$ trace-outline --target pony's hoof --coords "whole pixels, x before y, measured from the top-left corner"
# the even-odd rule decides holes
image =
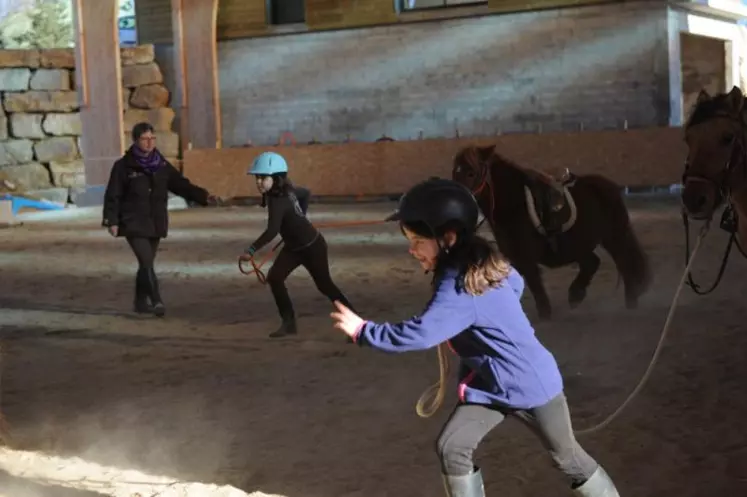
[[[569,290],[568,299],[569,305],[571,309],[575,309],[585,300],[586,296],[586,289],[576,289],[572,288]]]

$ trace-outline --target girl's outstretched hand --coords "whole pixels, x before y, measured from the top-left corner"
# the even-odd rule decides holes
[[[365,321],[339,301],[335,301],[334,304],[338,312],[332,312],[330,315],[335,322],[334,327],[339,329],[346,333],[350,338],[355,337],[362,326],[364,325]]]

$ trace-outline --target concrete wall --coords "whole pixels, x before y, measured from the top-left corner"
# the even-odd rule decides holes
[[[185,151],[184,172],[190,179],[213,193],[226,197],[249,197],[257,195],[255,183],[246,174],[247,167],[256,155],[268,149],[279,151],[289,161],[291,178],[295,183],[310,188],[316,196],[374,196],[400,194],[415,183],[432,175],[450,177],[453,157],[463,146],[497,144],[497,152],[523,166],[554,173],[566,167],[577,174],[600,173],[626,186],[658,186],[679,183],[686,153],[681,128],[652,128],[637,130],[505,135],[498,137],[420,140],[392,142],[269,147],[223,148]]]
[[[315,138],[323,142],[342,142],[348,134],[355,140],[371,141],[385,134],[401,140],[422,134],[426,137],[454,137],[456,127],[463,136],[489,135],[499,130],[507,132],[566,130],[621,128],[625,120],[633,128],[669,123],[667,9],[663,3],[633,2],[629,3],[455,19],[366,28],[225,41],[219,44],[220,87],[225,146],[239,146],[250,140],[255,144],[275,144],[281,132],[291,130],[300,144]]]

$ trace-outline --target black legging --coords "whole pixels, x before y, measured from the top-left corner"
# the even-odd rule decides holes
[[[161,302],[158,282],[155,274],[154,263],[161,238],[127,237],[127,241],[136,257],[138,262],[138,269],[136,279],[136,298],[143,299],[149,296],[153,304]]]
[[[316,240],[306,248],[296,251],[291,250],[284,246],[278,255],[267,275],[267,282],[270,287],[281,317],[285,321],[293,320],[295,315],[292,303],[285,284],[285,280],[298,266],[303,265],[309,273],[319,291],[332,301],[338,300],[349,308],[353,309],[349,302],[332,280],[330,273],[328,259],[328,248],[325,240],[320,233]]]

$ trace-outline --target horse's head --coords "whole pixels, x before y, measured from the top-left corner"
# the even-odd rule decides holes
[[[738,186],[737,182],[744,181],[744,168],[747,167],[745,141],[747,129],[744,116],[745,98],[740,89],[735,87],[727,94],[720,94],[712,97],[702,89],[692,112],[685,126],[685,139],[688,149],[688,155],[683,178],[684,187],[681,198],[686,214],[695,219],[710,219],[715,211],[729,195],[730,190]],[[741,170],[742,174],[735,174]]]
[[[495,145],[485,147],[469,146],[464,148],[458,152],[453,161],[452,175],[452,179],[468,188],[476,195],[483,189],[486,183],[488,175],[488,167],[491,159],[494,153]]]

